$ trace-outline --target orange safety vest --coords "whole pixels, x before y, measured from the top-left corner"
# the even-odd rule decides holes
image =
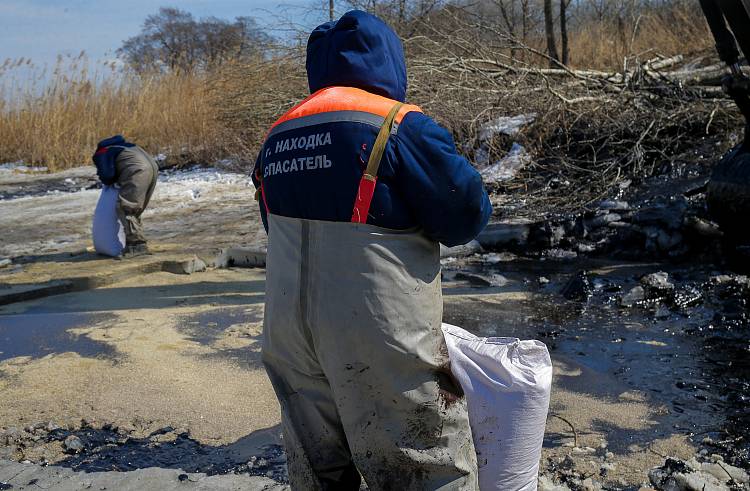
[[[356,88],[346,87],[329,87],[317,91],[289,110],[274,123],[269,130],[266,139],[272,135],[282,131],[331,122],[339,122],[343,121],[376,124],[381,128],[371,152],[367,168],[363,174],[353,208],[351,221],[357,223],[366,223],[367,218],[377,179],[377,170],[389,135],[393,133],[408,112],[422,112],[418,106],[406,104]],[[259,171],[255,177],[261,182],[260,191],[266,211],[270,213],[266,199],[265,189]]]

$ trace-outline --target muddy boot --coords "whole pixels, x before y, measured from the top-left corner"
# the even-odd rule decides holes
[[[129,258],[146,255],[152,255],[152,254],[144,241],[139,243],[127,244],[123,251],[122,258]]]

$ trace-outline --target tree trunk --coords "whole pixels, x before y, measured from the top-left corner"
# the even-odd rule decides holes
[[[522,10],[522,42],[524,46],[528,45],[529,26],[530,22],[529,11],[529,0],[521,0]],[[527,54],[525,50],[522,53],[522,58],[525,62]]]
[[[567,19],[567,10],[568,2],[565,0],[560,0],[560,25],[561,47],[562,62],[565,66],[569,64],[569,47],[568,42]]]
[[[522,0],[522,41],[524,45],[527,45],[528,36],[529,32],[529,0]]]
[[[550,60],[549,65],[553,68],[557,66],[557,62],[559,62],[556,45],[554,27],[554,23],[552,7],[552,0],[544,0],[544,16],[547,45],[547,49]]]
[[[329,0],[329,20],[332,21],[334,20],[334,0]]]

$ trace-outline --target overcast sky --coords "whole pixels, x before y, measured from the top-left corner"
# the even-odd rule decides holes
[[[115,51],[125,39],[138,33],[146,16],[157,12],[160,6],[172,6],[188,11],[198,18],[210,16],[229,19],[239,16],[248,16],[256,18],[260,25],[279,30],[287,25],[283,19],[290,19],[306,29],[312,29],[324,16],[312,12],[316,4],[321,4],[321,8],[316,10],[323,12],[321,0],[284,0],[280,3],[267,0],[0,0],[0,65],[7,58],[31,58],[36,66],[53,65],[58,54],[75,56],[84,50],[93,61],[115,58]]]

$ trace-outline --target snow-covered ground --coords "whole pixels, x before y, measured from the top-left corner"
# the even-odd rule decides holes
[[[23,162],[18,162],[6,163],[0,164],[0,173],[4,172],[9,173],[39,173],[48,171],[48,167],[34,166],[26,166]]]
[[[194,168],[186,170],[161,172],[151,203],[143,216],[145,232],[153,245],[189,251],[195,251],[228,246],[258,246],[264,244],[265,238],[254,197],[255,189],[249,176],[211,168]],[[88,189],[97,182],[93,166],[77,168],[54,174],[40,174],[20,164],[4,164],[0,169],[0,196],[11,196],[0,200],[0,258],[78,251],[91,246],[90,232],[92,216],[99,194],[99,189]]]

